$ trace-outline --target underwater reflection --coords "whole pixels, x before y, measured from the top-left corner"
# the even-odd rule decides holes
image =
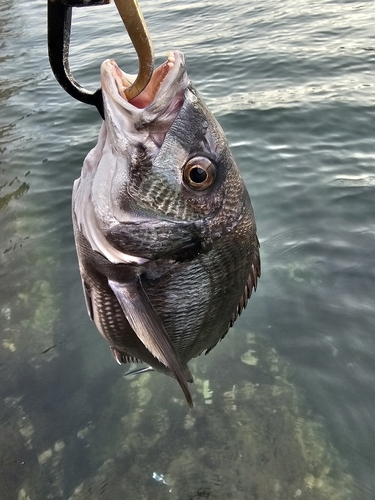
[[[135,377],[130,381],[123,377],[112,388],[112,411],[121,416],[107,430],[109,436],[98,435],[93,428],[82,429],[81,435],[92,455],[103,452],[96,443],[110,441],[111,447],[97,472],[75,488],[68,500],[83,500],[89,498],[117,499],[144,498],[189,500],[201,498],[242,500],[275,498],[280,499],[302,498],[311,500],[336,499],[349,500],[352,496],[353,482],[344,465],[325,437],[322,424],[306,412],[301,396],[291,381],[291,375],[288,368],[271,348],[249,333],[247,337],[247,350],[241,356],[229,357],[222,351],[216,359],[201,369],[198,363],[191,363],[198,392],[195,396],[196,408],[188,412],[181,396],[170,381],[162,394],[157,389],[160,379],[158,374],[145,374]],[[234,376],[224,376],[220,369],[225,358],[225,369],[238,364],[239,368]],[[100,421],[110,418],[110,409],[106,408]]]

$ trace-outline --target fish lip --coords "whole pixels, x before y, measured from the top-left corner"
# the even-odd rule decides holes
[[[124,90],[130,86],[136,79],[136,75],[132,75],[125,72],[118,66],[114,59],[108,59],[103,62],[101,66],[101,79],[103,94],[113,99],[124,108],[134,113],[137,110],[141,111],[146,110],[160,99],[173,85],[181,76],[185,70],[185,58],[183,53],[179,51],[170,51],[167,55],[167,60],[155,69],[149,82],[144,90],[136,97],[129,102],[125,95]],[[178,87],[186,86],[186,82],[182,82]]]

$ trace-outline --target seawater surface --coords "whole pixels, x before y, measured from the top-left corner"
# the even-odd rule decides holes
[[[196,1],[144,0],[140,3],[155,45],[157,64],[171,48],[185,52],[189,76],[224,129],[251,196],[261,241],[262,277],[258,289],[235,327],[209,355],[193,360],[195,410],[189,411],[174,380],[156,373],[124,378],[125,369],[114,362],[106,344],[87,317],[76,259],[71,220],[71,189],[87,152],[95,145],[101,121],[97,111],[70,98],[55,81],[47,60],[46,1],[1,0],[0,167],[0,497],[8,500],[77,499],[266,500],[314,499],[371,500],[375,498],[375,270],[374,261],[375,235],[375,3],[356,1]],[[70,64],[77,81],[94,90],[98,85],[101,61],[112,56],[126,72],[137,72],[137,60],[114,4],[74,10]]]

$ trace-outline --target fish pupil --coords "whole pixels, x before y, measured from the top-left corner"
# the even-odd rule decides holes
[[[191,169],[190,173],[190,177],[191,181],[197,184],[204,182],[207,178],[207,171],[199,167],[195,167]]]

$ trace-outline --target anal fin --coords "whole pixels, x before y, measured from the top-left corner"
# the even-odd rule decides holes
[[[110,346],[111,353],[118,364],[135,363],[142,363],[142,361],[134,357],[124,353],[122,353],[112,346]]]

